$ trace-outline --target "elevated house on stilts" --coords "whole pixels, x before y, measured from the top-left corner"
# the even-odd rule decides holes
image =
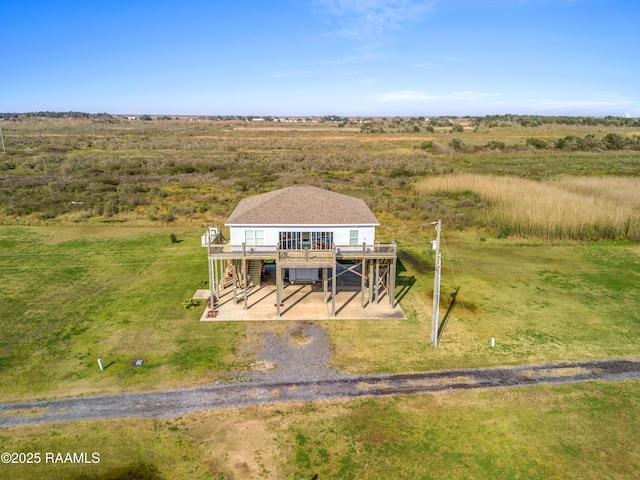
[[[360,278],[361,309],[383,298],[393,308],[395,304],[395,287],[397,248],[396,243],[382,244],[375,240],[375,229],[379,222],[363,200],[312,186],[293,186],[242,199],[224,225],[229,226],[230,238],[228,242],[223,238],[220,228],[210,228],[202,238],[202,243],[208,250],[210,298],[218,298],[221,290],[231,285],[236,302],[243,302],[246,311],[251,285],[260,283],[264,263],[275,263],[276,303],[276,318],[281,318],[285,277],[291,283],[322,282],[325,304],[331,302],[331,316],[336,317],[337,277],[349,273]]]

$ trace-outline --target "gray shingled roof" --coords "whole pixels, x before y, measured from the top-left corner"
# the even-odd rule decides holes
[[[293,225],[297,224],[314,225],[379,225],[379,222],[363,200],[357,198],[311,186],[303,185],[297,185],[242,199],[228,219],[225,225]]]

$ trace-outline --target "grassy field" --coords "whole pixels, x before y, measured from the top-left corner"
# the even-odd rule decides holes
[[[5,400],[40,398],[186,386],[223,379],[247,368],[259,345],[246,337],[245,324],[200,323],[198,319],[204,305],[189,311],[182,305],[207,279],[205,251],[199,245],[198,231],[173,229],[180,242],[171,243],[169,229],[133,227],[13,227],[0,227],[0,278],[5,293],[0,300],[2,371],[0,391]],[[640,297],[634,294],[640,287],[640,248],[630,244],[562,244],[481,237],[477,231],[445,231],[442,308],[443,316],[451,304],[451,294],[460,287],[437,350],[429,346],[431,315],[433,253],[428,246],[428,231],[423,241],[408,243],[412,235],[398,237],[401,251],[398,280],[398,297],[409,320],[403,321],[323,322],[333,342],[335,366],[353,373],[381,373],[637,356],[640,339]],[[265,322],[252,327],[253,335],[287,329],[288,322]],[[130,367],[134,359],[147,359],[143,369]],[[96,361],[99,357],[108,368],[100,372]],[[490,338],[496,338],[496,348],[490,348]]]
[[[640,130],[637,126],[538,124],[459,121],[463,131],[444,121],[427,125],[404,119],[377,120],[370,127],[356,122],[281,124],[179,119],[138,122],[104,119],[22,119],[2,123],[7,152],[0,157],[0,401],[11,401],[181,387],[231,379],[250,366],[262,332],[283,333],[290,323],[266,322],[253,325],[198,323],[202,307],[186,310],[182,303],[207,281],[206,258],[198,237],[208,225],[220,226],[241,198],[300,182],[363,198],[380,220],[379,239],[399,241],[398,296],[408,320],[384,322],[324,322],[332,343],[335,367],[354,373],[380,373],[640,356],[640,265],[639,226]],[[632,439],[638,427],[638,381],[477,392],[455,392],[414,397],[267,407],[195,414],[180,419],[97,421],[1,429],[0,442],[5,451],[99,451],[100,466],[8,466],[12,478],[264,478],[495,478],[634,478],[640,454]],[[436,236],[429,223],[440,218],[444,221],[442,316],[450,309],[438,349],[429,347],[434,258],[428,242]],[[146,358],[144,368],[131,368],[132,360]],[[98,357],[108,368],[98,370]]]
[[[173,387],[217,379],[236,366],[235,347],[242,331],[237,324],[202,326],[198,320],[203,307],[187,311],[182,303],[207,281],[206,255],[193,231],[183,235],[179,230],[172,230],[180,241],[172,244],[169,231],[122,227],[50,228],[0,227],[0,278],[4,292],[0,300],[2,371],[0,387],[4,399],[86,394],[95,391],[118,391],[145,388]],[[144,369],[131,368],[130,361],[146,358]],[[102,373],[98,368],[98,357],[107,367]]]
[[[511,235],[521,237],[532,236],[549,240],[592,240],[621,239],[640,240],[640,179],[624,177],[562,177],[550,181],[542,182],[511,176],[482,175],[466,173],[431,177],[422,179],[416,183],[416,190],[422,195],[440,192],[447,194],[477,195],[494,207],[484,212],[484,221],[487,226],[496,230],[504,237]]]
[[[634,293],[640,286],[640,248],[632,245],[557,245],[541,242],[489,239],[468,233],[445,232],[441,313],[443,317],[451,303],[451,295],[460,288],[437,350],[429,348],[433,281],[430,273],[433,263],[431,250],[425,245],[400,245],[404,271],[399,275],[401,293],[406,285],[411,285],[401,302],[409,321],[386,324],[367,322],[331,324],[330,329],[336,345],[336,362],[342,367],[360,372],[408,371],[491,365],[534,363],[604,357],[636,356],[640,330],[640,306]],[[491,337],[496,339],[496,348],[490,348]]]
[[[109,420],[3,428],[0,432],[0,443],[5,451],[40,452],[43,459],[40,465],[0,465],[0,474],[13,479],[84,478],[107,480],[126,478],[154,479],[169,478],[209,479],[253,478],[332,479],[379,478],[418,479],[540,479],[559,478],[582,479],[635,479],[640,465],[640,453],[636,445],[637,432],[640,427],[640,381],[604,382],[483,391],[445,392],[436,394],[311,404],[288,404],[256,408],[196,413],[168,420]],[[82,452],[99,454],[99,464],[45,464],[45,452]]]

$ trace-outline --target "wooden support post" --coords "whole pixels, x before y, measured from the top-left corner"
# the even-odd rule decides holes
[[[220,276],[219,280],[220,282],[219,287],[219,291],[223,291],[226,286],[226,272],[228,264],[228,261],[220,260],[219,263],[219,268]]]
[[[374,291],[375,299],[375,303],[378,304],[379,302],[379,293],[380,287],[379,289],[380,269],[380,259],[376,259],[375,262],[375,293]]]
[[[220,297],[221,293],[224,288],[224,277],[226,273],[220,260],[215,260],[216,282],[215,290],[218,297]]]
[[[244,309],[246,312],[247,308],[247,299],[248,277],[248,270],[247,266],[248,262],[244,257],[242,261],[243,263],[242,267],[243,273],[243,297]]]
[[[395,307],[395,294],[396,272],[396,268],[397,256],[394,256],[391,262],[388,275],[389,275],[388,287],[389,293],[389,303],[392,308]]]
[[[366,261],[364,257],[364,255],[361,262],[361,308],[365,309],[365,298],[366,278]]]
[[[233,302],[237,301],[236,300],[237,292],[237,268],[236,263],[233,259],[232,262],[232,272],[233,292]]]
[[[212,297],[218,294],[218,287],[217,280],[218,276],[217,271],[218,263],[217,265],[217,260],[210,258],[210,267],[209,276],[210,292]]]
[[[326,304],[328,301],[328,271],[327,267],[323,267],[322,270],[323,294],[324,292],[324,303]]]
[[[391,262],[387,260],[387,267],[385,273],[385,283],[387,295],[391,295],[391,277],[390,273],[391,269]]]
[[[209,260],[209,280],[210,302],[210,307],[213,311],[214,305],[215,285],[215,260],[210,257]]]
[[[374,266],[372,262],[368,262],[369,264],[369,269],[368,267],[369,273],[369,304],[373,304],[373,284]]]
[[[337,268],[337,263],[334,263],[332,271],[332,303],[331,318],[335,317],[336,313],[336,290],[337,272],[336,274]]]
[[[276,318],[279,319],[281,314],[282,292],[282,284],[283,280],[282,269],[277,263],[276,266]]]

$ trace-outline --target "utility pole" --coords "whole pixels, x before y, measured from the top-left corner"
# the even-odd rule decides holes
[[[432,249],[436,251],[435,262],[434,283],[433,307],[431,333],[431,345],[436,348],[438,344],[438,334],[440,291],[441,263],[440,243],[441,231],[441,219],[438,219],[436,226],[437,233],[435,241],[432,241]]]

